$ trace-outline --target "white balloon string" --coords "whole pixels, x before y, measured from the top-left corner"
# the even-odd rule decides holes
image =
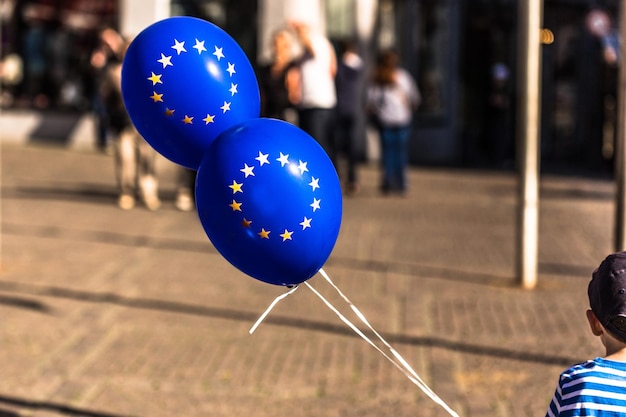
[[[253,334],[256,329],[275,306],[279,302],[285,298],[290,295],[298,289],[298,286],[295,286],[287,292],[275,298],[273,302],[269,305],[265,312],[262,314],[249,331],[249,334]]]
[[[337,316],[356,333],[372,346],[385,356],[388,356],[375,344],[357,327],[344,316],[327,300],[314,288],[307,282],[305,280],[305,283]]]
[[[420,382],[419,386],[427,393],[430,393],[438,398],[432,389],[426,385],[414,369],[410,365],[371,325],[364,315],[333,282],[323,269],[320,269],[320,273],[326,280],[337,292],[351,308],[362,321],[378,338],[389,350],[404,368],[407,371],[413,376],[413,378]],[[445,403],[434,400],[448,410],[448,407]]]
[[[366,318],[364,314],[356,307],[331,279],[322,268],[318,271],[325,279],[337,292],[344,300],[350,307],[353,311],[359,318],[396,357],[409,372],[417,379],[422,380],[419,376],[409,364],[402,357],[373,327]]]
[[[308,283],[308,282],[304,282],[308,287],[347,325],[369,344],[380,353],[395,366],[412,382],[426,394],[432,400],[441,406],[450,414],[455,417],[459,416],[442,400],[418,377],[416,378],[402,366],[381,349],[373,342],[357,327],[344,316],[327,300],[314,288]],[[399,356],[399,354],[393,349],[394,356]],[[402,362],[406,363],[406,361],[402,358]]]
[[[421,379],[417,373],[401,355],[373,328],[369,322],[361,312],[333,282],[323,269],[318,270],[325,279],[338,293],[351,308],[359,318],[378,338],[389,350],[398,361],[394,360],[369,339],[365,334],[346,318],[329,302],[316,290],[307,282],[304,283],[345,323],[368,343],[378,351],[395,366],[402,371],[405,376],[426,394],[429,398],[442,407],[453,417],[458,417],[458,414],[453,410]]]

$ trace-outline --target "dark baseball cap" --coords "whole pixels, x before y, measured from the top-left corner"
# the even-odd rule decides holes
[[[622,342],[626,343],[626,252],[618,252],[607,256],[597,269],[593,272],[591,280],[588,287],[588,295],[591,309],[594,313],[602,325],[613,335]]]

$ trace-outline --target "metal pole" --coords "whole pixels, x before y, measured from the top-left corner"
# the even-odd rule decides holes
[[[620,4],[620,20],[619,29],[620,47],[617,94],[618,98],[616,144],[614,157],[615,167],[616,186],[615,217],[615,226],[614,247],[615,251],[621,251],[626,250],[626,223],[625,219],[626,201],[626,182],[625,178],[626,148],[626,47],[626,7],[624,0]]]
[[[2,137],[5,126],[0,131],[0,272],[3,268],[2,255],[2,242],[3,238],[2,233],[2,218],[3,220],[2,213],[2,175],[2,141],[3,143]],[[2,43],[5,39],[2,39],[2,19],[0,19],[0,57],[2,57]],[[2,109],[0,109],[0,116],[2,116]],[[2,89],[0,87],[0,94],[2,93]],[[0,0],[1,4],[2,0]]]
[[[519,12],[519,37],[518,56],[519,76],[518,89],[520,96],[518,120],[519,165],[518,238],[517,266],[518,277],[523,288],[528,289],[535,288],[537,281],[539,202],[539,153],[540,111],[541,88],[540,73],[541,65],[540,52],[540,32],[542,17],[543,0],[524,0],[518,2]]]

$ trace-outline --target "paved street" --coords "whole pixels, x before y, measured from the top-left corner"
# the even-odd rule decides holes
[[[2,146],[0,313],[0,416],[168,417],[173,416],[402,417],[447,415],[386,359],[353,332],[304,285],[280,302],[252,336],[247,330],[284,289],[249,278],[231,266],[213,249],[194,212],[182,213],[173,208],[175,169],[164,160],[160,165],[162,209],[153,213],[140,206],[129,212],[117,209],[112,157],[92,151],[25,143]],[[337,244],[324,270],[435,392],[462,417],[495,416],[543,416],[561,370],[573,362],[602,354],[600,342],[589,333],[585,318],[587,281],[592,270],[612,248],[613,184],[609,181],[545,175],[541,188],[539,288],[524,292],[514,283],[516,179],[512,173],[413,168],[408,197],[378,195],[376,167],[361,168],[363,188],[359,195],[345,199],[342,227]],[[308,282],[353,320],[354,316],[319,274]]]

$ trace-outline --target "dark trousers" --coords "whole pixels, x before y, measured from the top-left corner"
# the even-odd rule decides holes
[[[303,109],[299,110],[299,127],[310,135],[320,144],[327,154],[335,167],[337,167],[336,162],[336,148],[333,131],[334,127],[334,109],[310,108],[312,109]]]
[[[401,191],[405,191],[407,186],[406,175],[408,160],[408,140],[411,130],[410,126],[404,127],[381,127],[380,134],[382,153],[382,164],[383,170],[382,187],[383,191],[389,191],[394,190]]]
[[[346,164],[346,168],[345,179],[348,185],[355,185],[357,182],[357,178],[356,169],[358,161],[356,138],[356,117],[352,114],[338,114],[336,118],[335,141],[337,145],[337,151],[345,156]]]

